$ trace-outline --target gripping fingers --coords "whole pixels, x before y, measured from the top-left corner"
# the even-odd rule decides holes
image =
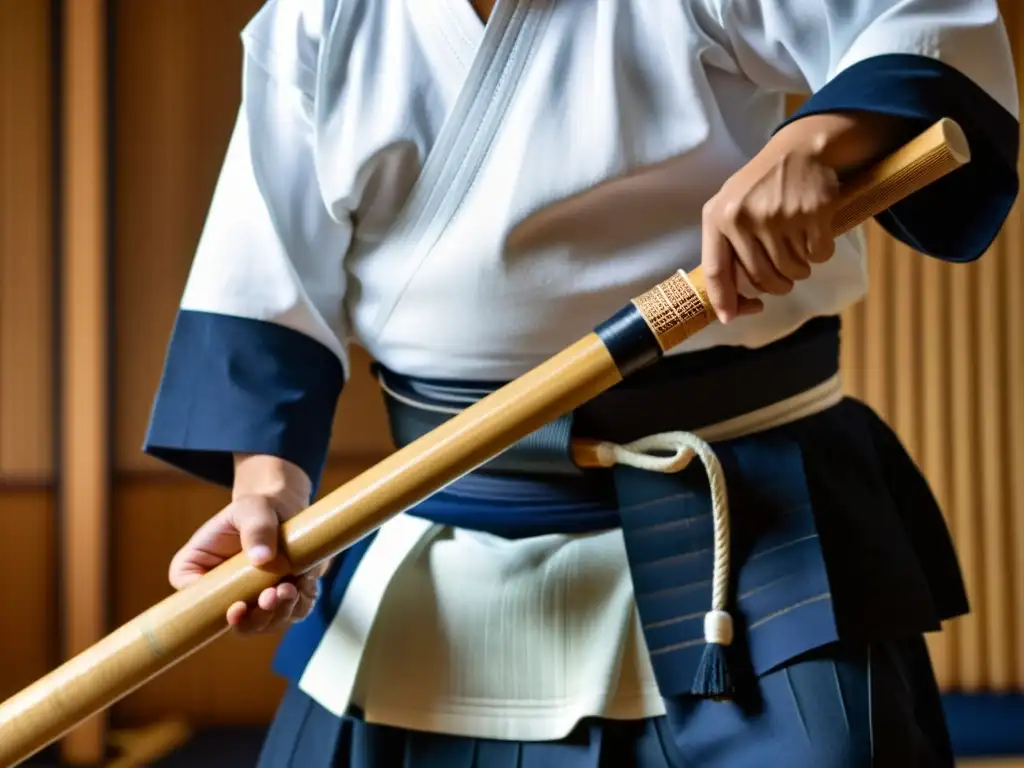
[[[835,238],[829,229],[817,223],[813,223],[809,228],[806,235],[805,246],[807,253],[807,260],[812,263],[818,264],[827,262],[835,253]]]
[[[763,248],[780,274],[789,281],[795,282],[808,278],[811,273],[811,268],[806,258],[807,247],[801,244],[807,242],[807,234],[801,230],[791,233],[774,233],[763,230],[757,234]]]
[[[702,269],[707,295],[717,316],[722,322],[727,323],[737,316],[738,289],[733,251],[729,243],[715,225],[708,208],[705,208],[702,232]]]
[[[294,579],[283,581],[275,587],[268,588],[259,595],[254,605],[250,606],[241,601],[234,603],[227,612],[227,623],[242,635],[250,635],[273,631],[291,622],[299,621],[309,615],[313,608],[319,595],[319,580],[329,568],[329,562],[320,565]]]
[[[243,602],[237,602],[230,607],[227,613],[228,623],[239,633],[245,635],[257,634],[276,630],[291,621],[300,597],[298,588],[290,582],[284,582],[274,587],[268,588],[260,594],[254,605],[250,606]]]
[[[303,575],[295,582],[298,589],[298,598],[292,616],[292,621],[298,621],[305,618],[312,610],[319,596],[320,585],[318,580],[322,573],[315,571]]]
[[[792,290],[793,282],[778,270],[760,240],[747,230],[738,227],[728,229],[725,233],[738,259],[755,287],[762,292],[774,295],[785,295]]]

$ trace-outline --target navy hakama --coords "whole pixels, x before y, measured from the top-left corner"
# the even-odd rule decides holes
[[[446,736],[365,723],[356,715],[338,719],[294,686],[288,690],[265,742],[259,768],[582,768],[910,768],[954,765],[942,713],[923,640],[911,638],[859,647],[830,646],[791,662],[761,678],[755,700],[729,703],[683,698],[668,700],[669,715],[640,721],[585,721],[565,739],[552,742],[516,742]]]

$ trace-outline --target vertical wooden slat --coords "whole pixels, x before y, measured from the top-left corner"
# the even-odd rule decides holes
[[[976,328],[976,271],[970,266],[955,271],[952,278],[950,345],[953,363],[951,372],[952,400],[952,432],[949,439],[956,448],[953,464],[951,516],[966,584],[972,599],[972,617],[958,623],[958,683],[963,690],[974,691],[982,689],[985,683],[984,652],[981,630],[986,612],[986,602],[982,587],[980,553],[978,545],[980,502],[977,486],[979,467],[977,451],[978,423],[978,402],[970,393],[977,391]]]
[[[63,529],[63,594],[65,651],[69,656],[81,652],[103,637],[107,628],[108,519],[110,502],[109,404],[108,253],[107,243],[106,10],[105,0],[71,0],[63,4],[63,106],[62,139],[63,165],[60,352],[61,356],[59,495]],[[68,735],[63,744],[64,759],[71,764],[97,764],[105,753],[105,716],[99,714]]]
[[[923,260],[921,264],[921,307],[919,333],[921,348],[921,386],[922,416],[921,461],[922,469],[930,481],[934,494],[952,530],[950,512],[953,451],[950,443],[951,425],[950,357],[948,344],[950,321],[950,272],[947,266],[936,260]],[[945,685],[951,685],[956,678],[956,631],[949,630],[928,635],[929,647],[938,679]]]
[[[872,300],[865,303],[863,360],[861,365],[863,380],[863,396],[872,403],[885,418],[890,414],[891,389],[888,373],[890,369],[890,342],[879,342],[888,337],[890,330],[892,275],[893,265],[890,256],[890,242],[879,226],[867,227],[868,256],[870,273],[870,292]]]
[[[1007,404],[1005,355],[1006,341],[1006,316],[1000,287],[1004,271],[1006,244],[1004,239],[977,265],[978,315],[978,386],[975,396],[979,402],[978,446],[973,452],[978,454],[979,464],[978,484],[981,514],[977,515],[981,528],[979,542],[983,554],[981,576],[985,596],[986,622],[983,633],[984,651],[988,666],[987,686],[1007,691],[1013,683],[1013,627],[1010,618],[1011,605],[1010,590],[1012,584],[1007,536],[1010,524],[1007,490],[1005,425]]]
[[[891,350],[887,360],[887,371],[891,396],[892,425],[902,435],[903,441],[911,455],[919,461],[921,441],[918,429],[920,422],[918,411],[922,387],[920,359],[921,355],[920,334],[920,259],[906,247],[891,244],[889,253],[892,303],[888,343],[884,345]]]
[[[1010,561],[1011,574],[1006,578],[1012,587],[1010,616],[1015,620],[1013,637],[1016,654],[1014,673],[1014,688],[1024,691],[1024,601],[1024,483],[1024,374],[1024,305],[1019,298],[1024,295],[1024,222],[1019,206],[1011,215],[1005,234],[1004,278],[1002,283],[1003,305],[1005,309],[1006,340],[1007,428],[1009,439],[1006,460],[1010,471],[1007,502],[1010,512],[1010,529],[1006,538],[1012,554]]]
[[[860,363],[864,354],[864,335],[865,315],[864,302],[859,302],[847,309],[842,319],[840,353],[840,366],[843,376],[844,388],[847,393],[860,395],[864,392],[863,375],[863,367]]]
[[[0,0],[0,480],[36,484],[48,481],[52,474],[52,288],[52,139],[50,3],[43,1]]]

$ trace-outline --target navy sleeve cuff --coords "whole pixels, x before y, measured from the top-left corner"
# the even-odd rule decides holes
[[[907,54],[886,54],[867,59],[845,70],[814,94],[785,124],[813,114],[844,111],[868,111],[909,119],[918,133],[945,116],[960,124],[969,142],[972,158],[968,164],[912,195],[878,216],[877,221],[889,234],[922,253],[951,262],[969,262],[981,256],[995,239],[1018,194],[1019,121],[964,73],[932,58]]]
[[[343,366],[334,353],[305,334],[272,323],[212,313],[182,310],[177,317],[143,449],[146,453],[207,481],[230,487],[233,481],[233,453],[271,454],[300,466],[318,487],[328,451],[334,414],[344,381]]]

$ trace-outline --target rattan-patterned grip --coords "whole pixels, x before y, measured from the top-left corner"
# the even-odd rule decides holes
[[[690,276],[680,270],[664,281],[634,299],[633,303],[653,332],[662,350],[667,351],[712,322],[714,315],[706,294],[691,282]]]
[[[928,129],[859,176],[844,185],[841,194],[842,201],[833,222],[833,233],[837,237],[881,213],[897,202],[969,162],[970,156],[969,146],[961,127],[954,120],[942,119]],[[687,274],[680,271],[632,301],[655,335],[662,350],[666,352],[711,323],[715,317],[704,288],[701,267]]]

